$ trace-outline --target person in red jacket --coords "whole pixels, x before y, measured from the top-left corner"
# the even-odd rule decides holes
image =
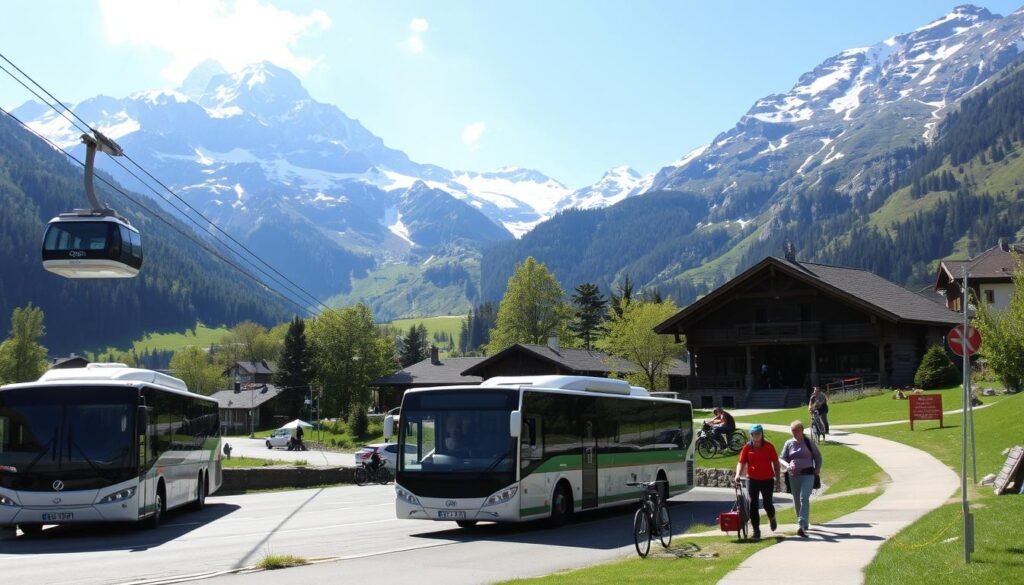
[[[763,497],[765,510],[768,516],[771,529],[775,531],[777,527],[773,497],[776,480],[780,476],[780,465],[777,451],[771,442],[765,440],[762,425],[754,424],[749,428],[750,441],[742,447],[737,465],[735,479],[738,484],[745,473],[748,479],[747,488],[747,496],[749,503],[749,512],[753,530],[752,535],[754,539],[760,539],[759,496]]]

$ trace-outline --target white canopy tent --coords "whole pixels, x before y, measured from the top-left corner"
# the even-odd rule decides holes
[[[313,428],[313,425],[299,419],[296,419],[292,421],[285,424],[280,427],[282,429],[295,429],[299,427],[309,428]]]

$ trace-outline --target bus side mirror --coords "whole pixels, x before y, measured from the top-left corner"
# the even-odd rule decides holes
[[[148,409],[144,406],[137,406],[137,415],[136,419],[137,423],[137,434],[146,435],[149,424]]]
[[[515,438],[519,438],[521,434],[521,428],[522,422],[521,415],[521,411],[515,410],[510,413],[510,436]]]
[[[394,434],[394,419],[393,415],[388,415],[384,418],[383,429],[383,433],[385,440],[389,442]]]

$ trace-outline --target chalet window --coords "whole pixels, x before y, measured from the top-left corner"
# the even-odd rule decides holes
[[[985,301],[989,304],[994,304],[995,300],[994,290],[990,289],[984,290]]]
[[[758,305],[754,307],[754,321],[758,323],[763,323],[768,322],[766,306],[762,305]]]

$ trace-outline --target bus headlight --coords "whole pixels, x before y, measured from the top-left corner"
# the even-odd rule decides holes
[[[129,499],[134,496],[137,488],[133,487],[116,492],[105,497],[98,503],[102,504],[111,503]]]
[[[11,498],[1,495],[0,496],[0,506],[18,507],[18,504],[14,502]]]
[[[518,490],[518,486],[513,486],[498,492],[488,497],[484,504],[484,507],[506,503],[514,497]]]
[[[419,506],[420,504],[418,497],[400,488],[396,488],[396,494],[399,499],[404,501],[409,504]]]

